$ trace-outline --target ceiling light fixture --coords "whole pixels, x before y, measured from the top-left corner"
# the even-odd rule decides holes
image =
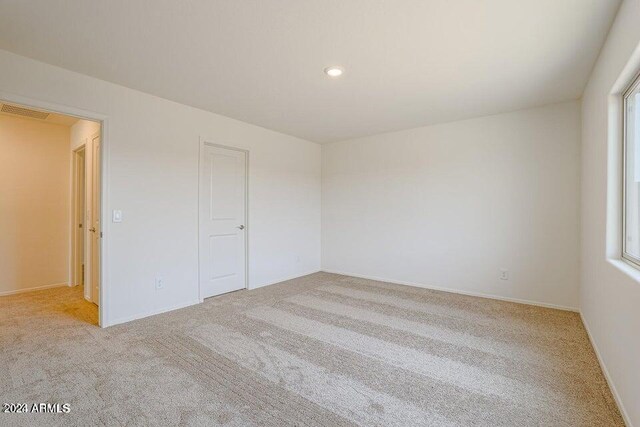
[[[325,74],[326,74],[331,77],[337,77],[341,76],[344,72],[344,69],[340,67],[336,66],[331,66],[333,67],[328,67],[324,69]]]

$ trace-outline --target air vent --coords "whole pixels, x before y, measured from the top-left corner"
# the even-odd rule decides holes
[[[3,104],[0,111],[6,113],[7,113],[45,120],[49,115],[49,113],[38,111],[16,106],[7,104]]]

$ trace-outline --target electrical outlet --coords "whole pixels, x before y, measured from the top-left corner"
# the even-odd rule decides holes
[[[500,269],[500,273],[499,278],[501,280],[505,280],[503,281],[509,280],[509,271],[505,269]]]
[[[155,280],[155,286],[156,290],[159,290],[164,288],[164,283],[162,278],[161,277],[157,277]]]

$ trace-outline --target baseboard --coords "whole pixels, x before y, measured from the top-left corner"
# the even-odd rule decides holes
[[[5,296],[18,294],[47,289],[60,287],[69,286],[69,284],[65,282],[66,283],[58,283],[40,286],[22,289],[7,291],[0,291],[0,296]]]
[[[596,355],[600,366],[604,374],[604,376],[611,391],[615,401],[621,413],[623,419],[627,427],[633,427],[630,418],[627,413],[621,399],[619,394],[612,380],[608,370],[601,356],[600,352],[596,343],[592,335],[588,324],[581,312],[580,314],[581,319],[588,336],[588,337]]]
[[[312,274],[317,273],[323,271],[318,269],[316,270],[310,271],[305,273],[293,275],[294,276],[290,276],[273,281],[267,282],[267,283],[256,286],[251,286],[247,289],[251,289],[250,290],[268,286],[295,279],[303,277]]]
[[[196,300],[174,306],[146,312],[119,318],[112,321],[108,320],[103,327],[109,327],[148,317],[183,308],[202,303],[201,299],[196,299]],[[305,276],[311,274],[319,272],[321,270],[314,270],[314,271],[293,276],[281,279],[258,286],[249,289],[256,289],[262,287]]]
[[[186,303],[184,303],[173,306],[145,312],[129,316],[122,317],[112,321],[108,320],[103,327],[108,327],[129,322],[164,313],[188,307],[194,305],[199,304],[201,300],[197,299]]]
[[[465,291],[451,288],[433,286],[420,283],[403,281],[385,278],[376,277],[345,272],[322,269],[323,272],[336,274],[371,280],[372,280],[410,286],[427,289],[452,293],[464,295],[491,299],[522,304],[542,307],[574,312],[579,312],[578,308],[528,300],[501,296],[476,292]]]

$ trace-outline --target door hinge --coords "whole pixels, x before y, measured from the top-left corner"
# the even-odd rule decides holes
[[[104,237],[103,236],[103,232],[100,232],[100,238]]]

